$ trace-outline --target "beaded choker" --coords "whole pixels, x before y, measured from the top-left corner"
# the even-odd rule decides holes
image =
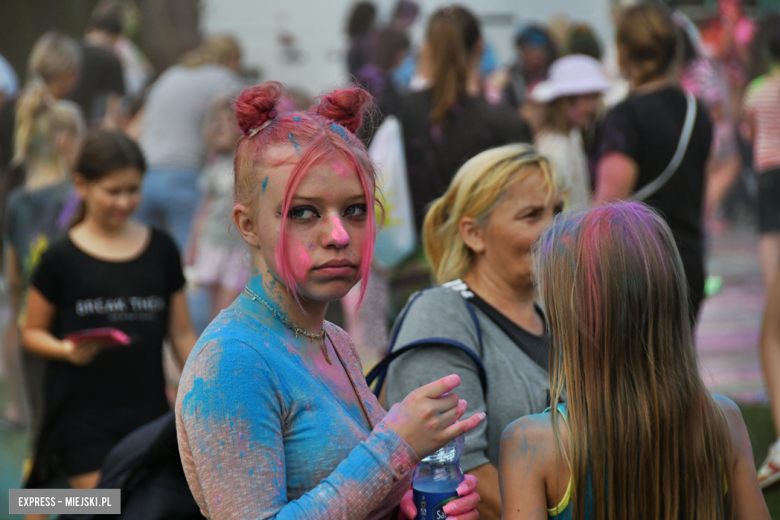
[[[324,328],[318,333],[312,333],[305,330],[295,324],[274,308],[266,301],[246,286],[243,291],[254,301],[259,301],[272,315],[289,329],[294,332],[296,339],[299,334],[314,340],[322,340],[321,349],[329,365],[332,363],[327,350],[327,346],[325,340],[327,334]]]

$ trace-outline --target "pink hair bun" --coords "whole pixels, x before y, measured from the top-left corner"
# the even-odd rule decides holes
[[[236,117],[239,127],[246,136],[253,130],[264,124],[267,121],[272,120],[277,117],[278,113],[276,109],[277,102],[280,99],[284,89],[279,82],[270,81],[261,85],[248,88],[242,91],[235,104]]]
[[[371,102],[371,95],[366,91],[359,88],[349,88],[334,91],[321,97],[321,101],[319,105],[316,109],[316,113],[339,124],[354,134],[360,128],[363,118],[363,114],[365,110]]]

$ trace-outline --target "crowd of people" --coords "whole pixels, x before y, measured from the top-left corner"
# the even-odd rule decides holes
[[[780,481],[780,440],[757,471],[740,409],[726,397],[710,395],[700,376],[693,332],[707,294],[706,238],[723,227],[740,185],[757,176],[759,251],[768,297],[760,348],[774,419],[780,431],[780,17],[770,13],[760,24],[745,15],[738,0],[721,0],[717,17],[697,23],[657,2],[642,2],[616,13],[614,43],[602,42],[586,24],[525,24],[515,33],[516,62],[501,66],[475,12],[456,4],[429,13],[423,42],[414,42],[410,29],[421,12],[415,2],[400,0],[384,24],[372,2],[357,2],[347,19],[349,85],[315,98],[274,81],[248,86],[242,76],[242,47],[231,35],[212,35],[156,78],[124,30],[125,5],[119,0],[100,0],[81,41],[53,31],[41,36],[30,53],[26,82],[0,81],[0,197],[4,278],[13,314],[1,346],[10,390],[3,421],[28,431],[31,451],[23,482],[27,488],[132,486],[123,497],[124,518],[417,518],[409,484],[419,461],[462,434],[466,440],[460,462],[466,477],[444,512],[452,519],[769,519],[761,489]],[[378,244],[399,229],[412,239],[390,261]],[[767,63],[752,64],[750,49],[765,48]],[[615,50],[611,69],[604,46]]]

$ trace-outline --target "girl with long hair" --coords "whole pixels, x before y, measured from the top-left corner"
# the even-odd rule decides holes
[[[421,91],[408,94],[403,100],[400,118],[403,129],[408,176],[417,226],[421,229],[428,205],[445,192],[458,169],[470,158],[485,150],[512,143],[531,141],[531,134],[527,125],[508,107],[488,104],[481,90],[479,66],[483,45],[479,21],[471,11],[461,6],[448,6],[435,11],[429,21],[420,63]]]
[[[254,274],[240,296],[210,324],[201,336],[183,371],[176,403],[177,430],[185,475],[203,514],[209,518],[391,518],[406,494],[403,512],[410,519],[416,514],[407,494],[415,465],[426,455],[477,425],[485,416],[481,413],[456,423],[466,410],[466,403],[451,392],[460,382],[454,374],[417,390],[386,414],[367,386],[355,348],[346,332],[323,320],[329,302],[343,298],[359,280],[368,278],[375,238],[376,173],[367,152],[356,136],[369,95],[361,89],[338,90],[322,97],[319,105],[306,112],[283,113],[280,101],[284,91],[279,83],[271,82],[243,91],[236,103],[236,115],[244,136],[239,140],[235,161],[235,189],[234,224],[251,249]],[[476,518],[475,477],[460,485],[464,497],[447,505],[447,513],[456,518]]]
[[[182,366],[196,340],[190,325],[183,289],[184,283],[179,253],[170,236],[129,219],[140,199],[140,187],[146,165],[138,145],[118,131],[96,131],[86,136],[74,175],[76,189],[83,202],[68,233],[46,250],[32,278],[21,339],[29,352],[45,359],[44,414],[32,470],[26,484],[28,488],[47,487],[63,475],[74,488],[93,488],[98,482],[104,457],[125,435],[169,411],[162,365],[162,342],[168,337],[177,360]],[[115,334],[125,333],[125,345],[94,339],[94,329],[116,329]]]
[[[504,520],[548,518],[559,519],[713,520],[770,518],[757,481],[749,438],[738,407],[724,396],[711,396],[701,379],[689,321],[689,302],[682,262],[669,227],[656,212],[637,202],[603,206],[583,214],[564,214],[544,233],[535,247],[535,271],[550,330],[550,411],[516,420],[502,434],[500,468]]]
[[[695,323],[704,295],[705,274],[704,255],[703,210],[707,167],[713,136],[713,126],[706,107],[692,95],[684,93],[677,82],[675,62],[678,52],[678,34],[667,8],[654,1],[623,8],[619,15],[616,28],[619,65],[633,86],[630,95],[607,113],[600,131],[594,200],[595,204],[638,197],[663,215],[673,232],[682,261],[689,288],[691,322]]]
[[[37,433],[42,407],[42,388],[43,366],[39,359],[24,353],[18,341],[18,326],[23,318],[28,285],[32,273],[48,245],[66,231],[77,202],[71,176],[77,157],[85,125],[78,106],[69,101],[53,99],[42,82],[33,81],[25,90],[17,104],[16,162],[25,172],[23,185],[16,188],[9,194],[3,223],[4,249],[4,273],[9,293],[12,315],[4,346],[4,361],[9,368],[8,373],[10,400],[6,415],[8,419],[21,425],[29,424],[34,437]]]

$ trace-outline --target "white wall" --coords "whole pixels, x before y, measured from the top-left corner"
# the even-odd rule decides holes
[[[312,95],[346,83],[345,55],[347,42],[344,30],[347,16],[354,0],[203,0],[202,27],[205,33],[230,32],[238,36],[244,49],[245,62],[248,66],[261,68],[263,80],[276,79],[289,86],[302,87]],[[512,40],[517,24],[532,21],[544,22],[557,15],[564,15],[571,21],[583,21],[592,25],[599,35],[605,48],[613,37],[610,13],[610,0],[460,0],[457,2],[470,8],[488,22],[482,25],[485,36],[496,48],[503,62],[510,61],[514,55]],[[441,0],[417,0],[422,11],[411,33],[416,44],[421,42],[429,15],[445,2]],[[280,41],[281,34],[290,34],[301,52],[298,61],[291,61],[284,51],[285,47]],[[380,10],[380,16],[388,16],[396,0],[374,0]]]

